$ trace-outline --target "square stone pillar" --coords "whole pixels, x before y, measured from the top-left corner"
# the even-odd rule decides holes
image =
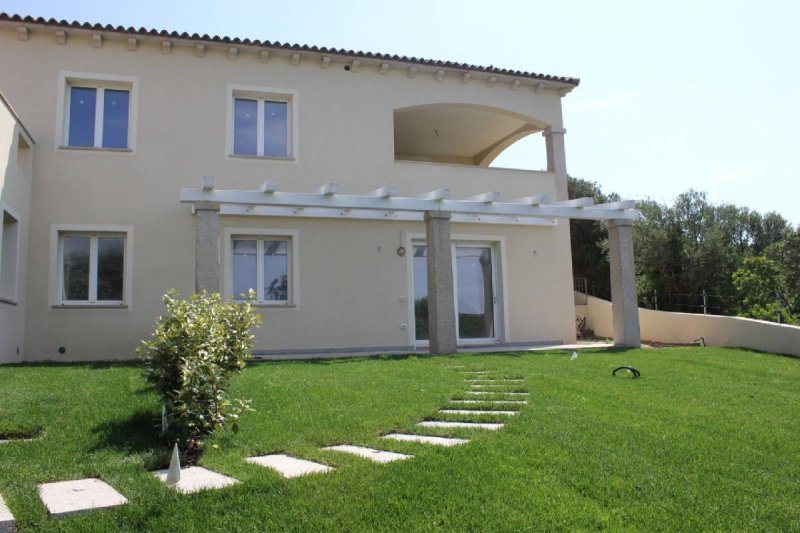
[[[547,166],[547,170],[556,174],[557,178],[557,201],[568,200],[566,159],[564,137],[566,130],[562,128],[547,127],[542,134],[546,142]]]
[[[220,269],[219,246],[219,204],[211,202],[196,202],[195,206],[196,246],[195,290],[199,292],[204,290],[210,292],[220,292]]]
[[[424,218],[426,223],[427,257],[429,353],[433,355],[438,354],[451,354],[457,352],[456,320],[455,311],[452,256],[450,232],[450,213],[442,211],[426,211]]]
[[[633,238],[632,231],[633,221],[621,219],[608,221],[607,226],[609,234],[609,253],[612,303],[612,315],[614,335],[614,345],[622,347],[640,347],[641,343],[639,318],[634,261]]]

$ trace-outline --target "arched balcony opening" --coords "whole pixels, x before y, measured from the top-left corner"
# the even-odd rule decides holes
[[[495,166],[536,170],[546,167],[546,154],[543,139],[533,133],[542,132],[548,125],[540,120],[503,109],[479,105],[443,103],[424,105],[394,110],[394,138],[395,160],[456,164],[472,166]]]

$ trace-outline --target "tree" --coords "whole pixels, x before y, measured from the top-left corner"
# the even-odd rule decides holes
[[[764,256],[747,257],[740,268],[735,271],[732,277],[734,286],[741,296],[743,303],[740,315],[763,320],[779,320],[786,323],[796,323],[797,319],[787,307],[785,296],[787,292],[786,279],[778,263]]]

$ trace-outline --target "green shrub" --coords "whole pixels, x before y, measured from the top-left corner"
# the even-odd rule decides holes
[[[144,364],[143,374],[163,398],[167,421],[166,434],[170,440],[178,440],[190,450],[198,448],[204,436],[216,429],[230,425],[236,431],[236,423],[243,411],[250,410],[249,400],[229,399],[225,391],[232,376],[242,370],[251,354],[255,338],[251,331],[260,324],[260,316],[255,313],[251,302],[255,295],[252,290],[249,300],[241,302],[223,300],[219,294],[204,292],[193,294],[189,300],[182,300],[173,289],[163,297],[169,315],[159,317],[151,341],[146,341],[136,350]]]

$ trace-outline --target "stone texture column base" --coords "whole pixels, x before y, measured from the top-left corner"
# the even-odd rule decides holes
[[[450,233],[450,213],[441,211],[427,211],[424,217],[426,223],[427,255],[429,354],[451,354],[457,352],[456,322],[454,296],[452,255]]]
[[[196,248],[195,290],[199,292],[204,290],[210,292],[220,292],[220,269],[219,246],[219,204],[203,202],[199,202],[195,204]]]
[[[607,224],[609,235],[609,252],[612,304],[612,316],[614,336],[614,345],[621,347],[641,347],[641,342],[634,260],[632,227],[634,222],[630,220],[610,220]]]

